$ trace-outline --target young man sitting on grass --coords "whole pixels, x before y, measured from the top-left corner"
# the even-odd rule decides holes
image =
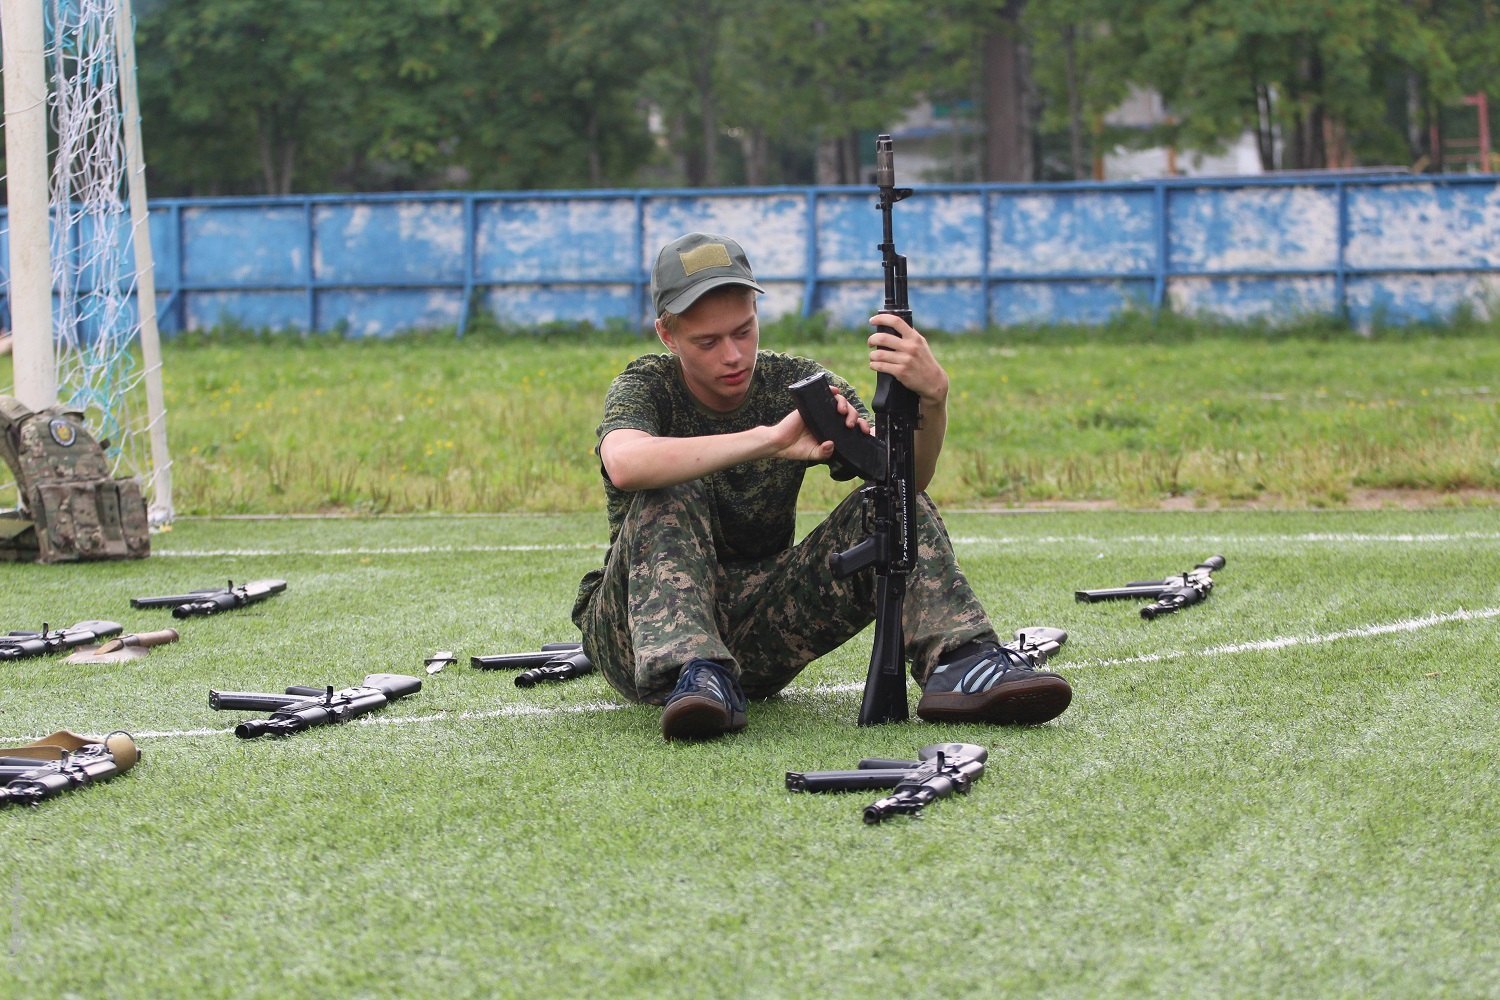
[[[794,534],[798,492],[808,467],[833,460],[833,442],[817,442],[802,420],[787,386],[822,370],[815,361],[758,349],[757,285],[742,247],[725,236],[691,233],[668,243],[658,256],[650,283],[658,336],[669,353],[646,355],[632,362],[611,382],[597,436],[611,531],[605,565],[583,577],[573,612],[586,653],[612,686],[629,700],[663,705],[661,729],[666,739],[707,739],[745,728],[747,699],[776,695],[809,663],[859,633],[875,618],[875,569],[869,566],[844,579],[834,576],[828,558],[862,540],[867,531],[857,489],[798,543]],[[1004,648],[958,566],[943,524],[924,492],[915,509],[918,560],[909,577],[903,608],[906,656],[923,691],[916,713],[925,720],[1037,724],[1059,716],[1071,701],[1070,685],[1031,657]],[[914,440],[918,490],[931,482],[946,430],[949,380],[922,335],[896,316],[881,313],[870,321],[900,333],[875,332],[868,338],[872,371],[889,373],[920,398],[920,424]],[[833,374],[837,408],[849,427],[871,433],[869,412],[846,381]]]

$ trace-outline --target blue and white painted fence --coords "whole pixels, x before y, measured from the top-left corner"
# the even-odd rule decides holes
[[[741,240],[764,287],[763,316],[824,311],[838,325],[861,325],[883,299],[874,188],[807,187],[679,190],[450,193],[154,200],[150,220],[163,331],[198,330],[228,320],[249,326],[380,336],[408,328],[466,327],[480,309],[509,325],[569,321],[648,323],[648,275],[657,248],[691,229],[725,233]],[[1098,323],[1121,311],[1162,309],[1236,319],[1336,315],[1359,325],[1441,319],[1462,305],[1488,316],[1500,305],[1500,177],[1352,175],[1114,183],[923,186],[895,208],[897,247],[910,258],[911,302],[921,326],[951,330],[1046,322]]]

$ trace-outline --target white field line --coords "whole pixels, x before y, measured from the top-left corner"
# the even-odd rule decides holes
[[[195,558],[292,556],[352,556],[481,553],[605,550],[608,546],[603,542],[591,543],[517,544],[475,545],[437,545],[378,547],[346,547],[326,549],[274,549],[270,548],[201,550],[197,549],[162,549],[153,551],[153,556]]]
[[[995,546],[1077,544],[1103,545],[1178,544],[1211,545],[1229,544],[1266,546],[1280,543],[1335,544],[1442,544],[1471,541],[1500,542],[1500,532],[1416,533],[1375,534],[1319,532],[1289,535],[1207,535],[1191,536],[1139,535],[1095,536],[1085,535],[1037,536],[1008,536],[956,535],[951,538],[956,546]],[[294,548],[176,549],[156,547],[153,556],[168,558],[264,557],[302,555],[321,557],[563,551],[602,551],[608,547],[603,541],[573,543],[468,545],[430,545],[312,549]]]
[[[1279,543],[1323,543],[1346,544],[1385,543],[1428,543],[1439,544],[1463,541],[1500,541],[1500,532],[1412,533],[1393,533],[1389,534],[1359,533],[1310,532],[1301,534],[1209,535],[1128,535],[992,536],[954,535],[951,539],[955,545],[997,545],[1089,543],[1102,545],[1177,544],[1210,544],[1271,545]]]
[[[625,708],[625,704],[609,702],[590,702],[576,705],[549,708],[543,706],[511,705],[491,710],[454,713],[440,712],[417,716],[387,717],[379,716],[365,716],[351,721],[348,725],[372,725],[401,726],[442,721],[459,721],[531,716],[547,716],[601,712]],[[152,739],[215,736],[233,733],[234,726],[223,728],[204,728],[188,730],[130,732],[135,739]]]
[[[1463,609],[1443,614],[1432,614],[1417,618],[1344,630],[1325,634],[1299,637],[1279,637],[1251,642],[1216,646],[1194,653],[1183,651],[1170,651],[1109,660],[1087,660],[1066,664],[1067,669],[1152,663],[1194,657],[1211,658],[1249,652],[1275,650],[1292,647],[1318,645],[1350,638],[1365,638],[1404,632],[1412,632],[1443,624],[1481,620],[1500,617],[1500,608],[1483,608],[1473,611]]]
[[[1366,638],[1402,632],[1413,632],[1445,624],[1500,618],[1500,606],[1470,611],[1466,609],[1344,630],[1320,635],[1279,637],[1251,642],[1217,646],[1198,651],[1170,651],[1113,659],[1085,660],[1063,664],[1065,670],[1154,663],[1193,657],[1210,659],[1250,652],[1319,645],[1351,638]],[[351,721],[348,725],[367,725],[402,726],[445,721],[462,721],[535,716],[544,717],[614,711],[628,706],[615,702],[588,702],[575,705],[554,707],[511,705],[485,711],[439,712],[416,716],[366,716]],[[132,732],[135,738],[144,740],[217,736],[231,733],[234,727]],[[863,682],[787,688],[786,694],[794,698],[808,696],[817,697],[863,690]],[[0,737],[0,744],[20,745],[40,737]]]

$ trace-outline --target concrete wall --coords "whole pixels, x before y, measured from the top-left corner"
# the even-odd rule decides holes
[[[163,331],[195,330],[229,320],[250,326],[384,335],[407,328],[467,325],[479,309],[510,325],[573,321],[646,325],[649,268],[659,245],[688,230],[722,232],[741,240],[764,287],[763,316],[824,311],[838,325],[861,325],[884,298],[873,188],[767,188],[761,189],[421,194],[153,201],[151,227]],[[1123,310],[1168,309],[1234,319],[1342,315],[1355,325],[1441,319],[1462,305],[1488,316],[1500,300],[1500,193],[1495,176],[1446,177],[1320,175],[1220,180],[1188,179],[1104,184],[923,186],[896,207],[896,245],[909,259],[911,305],[920,326],[958,331],[991,324],[1098,323]]]

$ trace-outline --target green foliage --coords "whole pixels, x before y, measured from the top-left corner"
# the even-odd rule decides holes
[[[142,5],[137,35],[145,140],[156,195],[267,193],[426,188],[557,188],[638,184],[810,183],[819,153],[841,147],[843,177],[854,179],[867,133],[892,128],[922,99],[972,108],[1007,95],[983,92],[985,39],[1017,30],[1027,57],[1008,87],[1023,93],[1045,154],[1037,176],[1087,177],[1092,159],[1117,145],[1163,144],[1214,150],[1250,129],[1259,135],[1267,168],[1413,162],[1445,108],[1492,81],[1499,26],[1491,0],[1440,4],[1399,0],[1339,0],[1320,4],[1247,3],[1230,0],[1051,0],[1041,3],[965,0],[936,9],[886,0],[768,1],[746,6],[715,0],[444,0],[415,7],[400,0],[268,0],[157,0]],[[1163,94],[1173,120],[1156,130],[1110,126],[1105,118],[1135,88]],[[979,134],[955,144],[955,154],[984,140]]]
[[[1097,112],[1123,96],[1125,83],[1161,92],[1173,119],[1162,132],[1140,133],[1136,141],[1213,149],[1247,131],[1259,135],[1266,169],[1407,163],[1416,157],[1406,133],[1422,131],[1423,119],[1410,117],[1411,103],[1456,101],[1458,35],[1430,12],[1402,0],[1342,0],[1317,4],[1249,3],[1220,0],[1137,0],[1100,10],[1086,0],[1076,0],[1091,29],[1082,49],[1086,106]],[[1073,24],[1067,14],[1049,12],[1034,19],[1046,38]],[[1053,98],[1061,96],[1055,62],[1040,78]]]
[[[628,177],[650,150],[630,89],[646,24],[639,6],[598,4],[586,11],[583,31],[571,20],[579,10],[531,0],[453,0],[416,6],[396,0],[277,1],[269,6],[234,0],[190,0],[157,6],[143,14],[138,31],[145,144],[152,152],[154,194],[261,193],[459,185],[483,188],[550,188],[601,184],[607,176]]]
[[[274,996],[610,997],[1125,996],[1474,996],[1498,958],[1492,928],[1500,694],[1492,664],[1500,627],[1492,511],[987,515],[947,512],[964,572],[1002,630],[1051,623],[1071,633],[1053,666],[1073,683],[1074,703],[1056,723],[1025,730],[906,723],[861,729],[854,724],[870,647],[868,633],[813,664],[782,698],[753,705],[745,733],[702,745],[664,745],[655,708],[622,705],[597,675],[553,687],[517,690],[509,673],[472,670],[467,658],[574,637],[566,616],[578,578],[603,558],[603,516],[181,520],[140,563],[0,566],[5,629],[103,616],[139,632],[177,624],[183,639],[128,663],[83,667],[54,656],[0,667],[0,747],[54,731],[133,731],[144,757],[130,774],[23,809],[0,809],[0,996]],[[930,742],[985,744],[990,765],[971,791],[874,828],[859,820],[869,795],[795,795],[783,787],[786,770],[848,769],[863,756],[908,758]],[[207,689],[275,692],[290,684],[346,686],[375,671],[421,675],[423,691],[364,719],[279,740],[237,741],[230,727],[256,713],[210,711]],[[1182,570],[1215,551],[1229,561],[1204,605],[1146,623],[1131,604],[1077,604],[1071,591]],[[286,593],[240,611],[182,622],[128,607],[127,597],[274,576],[289,580]],[[421,661],[439,648],[456,651],[460,662],[429,678]]]

